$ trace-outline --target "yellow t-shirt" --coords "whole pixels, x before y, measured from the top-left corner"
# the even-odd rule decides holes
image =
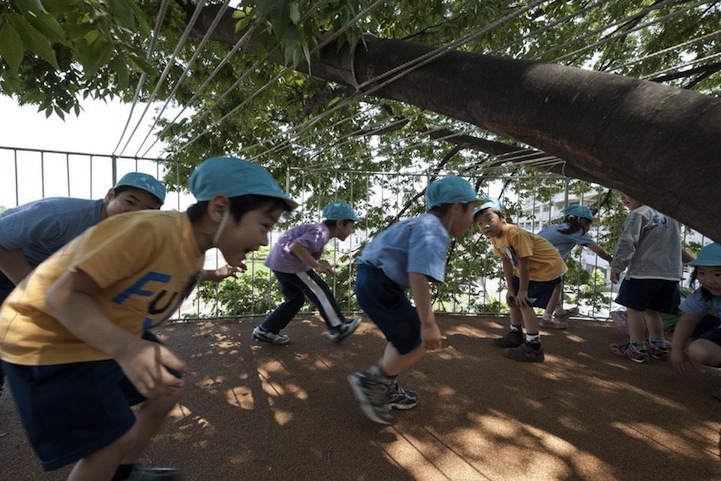
[[[93,279],[102,289],[94,299],[101,311],[114,322],[131,333],[140,335],[142,331],[162,324],[189,294],[197,282],[204,262],[204,253],[199,252],[191,224],[186,214],[173,211],[140,211],[111,217],[84,232],[41,264],[8,296],[0,311],[0,356],[3,360],[20,365],[47,365],[107,359],[107,355],[71,334],[61,323],[48,313],[45,297],[50,287],[66,271],[83,271]]]
[[[550,281],[559,277],[566,272],[567,268],[557,249],[544,238],[526,231],[514,225],[507,224],[503,234],[496,238],[492,238],[492,242],[495,252],[499,257],[511,260],[514,267],[514,275],[518,277],[517,258],[529,258],[529,280],[539,282]]]

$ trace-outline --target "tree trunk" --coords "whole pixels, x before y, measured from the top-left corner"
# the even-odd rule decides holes
[[[435,49],[409,42],[367,36],[352,55],[348,48],[338,51],[331,45],[314,58],[310,65],[299,65],[297,69],[328,81],[352,87],[371,82],[362,89],[373,96],[403,102],[456,119],[521,142],[564,160],[566,164],[553,169],[570,177],[593,181],[621,191],[665,213],[717,241],[721,241],[721,222],[716,221],[719,207],[716,183],[721,177],[721,100],[689,91],[625,77],[564,66],[447,50],[440,58],[412,70],[386,85],[384,74],[412,62]],[[235,32],[230,11],[211,38],[233,45],[244,32]],[[202,35],[215,17],[215,7],[208,7],[196,26],[196,34]]]

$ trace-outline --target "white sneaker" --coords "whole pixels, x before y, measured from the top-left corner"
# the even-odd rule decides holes
[[[327,333],[327,337],[333,342],[337,343],[349,336],[357,329],[362,320],[361,316],[358,316],[351,320],[343,322],[338,328]]]

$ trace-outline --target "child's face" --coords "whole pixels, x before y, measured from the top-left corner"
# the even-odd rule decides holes
[[[633,210],[643,205],[642,203],[636,200],[628,195],[624,193],[620,193],[620,197],[622,202],[629,210]]]
[[[270,210],[266,208],[260,208],[246,212],[239,222],[234,222],[232,214],[217,242],[217,247],[221,252],[227,263],[232,266],[241,265],[249,252],[258,250],[260,246],[268,245],[268,235],[283,213],[281,208]]]
[[[341,241],[345,241],[352,233],[354,229],[354,222],[349,221],[344,224],[344,221],[337,221],[336,226],[336,237]]]
[[[116,196],[111,188],[106,197],[106,212],[108,217],[123,213],[142,210],[147,210],[151,209],[156,210],[160,209],[161,205],[158,199],[147,191],[140,189],[131,188],[123,191]]]
[[[449,235],[455,238],[461,237],[473,223],[473,213],[474,207],[470,204],[458,202],[453,205],[452,210],[453,213],[451,222],[448,228]]]
[[[500,237],[503,233],[506,223],[505,218],[505,214],[500,215],[490,207],[476,214],[474,221],[483,235],[488,238]]]
[[[721,267],[708,267],[698,266],[696,270],[697,272],[697,277],[696,277],[700,284],[715,296],[721,296]]]

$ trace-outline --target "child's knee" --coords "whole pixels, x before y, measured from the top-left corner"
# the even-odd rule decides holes
[[[688,350],[688,354],[690,359],[701,364],[711,366],[718,366],[721,362],[721,346],[716,346],[708,342],[703,342],[695,341],[690,343]]]

